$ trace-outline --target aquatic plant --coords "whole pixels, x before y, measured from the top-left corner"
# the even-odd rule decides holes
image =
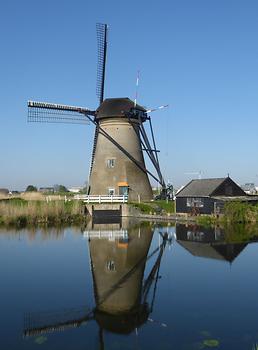
[[[253,343],[252,350],[258,350],[258,343],[255,343],[254,345]]]
[[[47,337],[43,336],[38,336],[38,337],[34,339],[36,340],[34,340],[36,344],[40,345],[46,342],[47,341]]]
[[[202,348],[214,348],[219,346],[219,341],[216,339],[205,339],[207,340],[203,340],[202,344]]]
[[[211,337],[211,335],[210,331],[204,330],[203,330],[199,333],[204,337]]]

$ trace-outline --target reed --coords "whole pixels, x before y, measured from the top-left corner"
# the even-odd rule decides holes
[[[0,201],[0,223],[6,225],[15,225],[26,226],[27,224],[31,224],[35,225],[39,223],[55,223],[59,224],[62,223],[81,222],[85,221],[85,217],[82,212],[83,208],[82,204],[78,201],[71,201],[67,202],[61,201],[53,201],[49,202],[43,201],[28,201],[20,199],[16,199],[14,200],[4,200]]]
[[[230,202],[225,204],[224,211],[224,219],[226,222],[237,223],[254,223],[258,221],[258,206],[240,202],[234,201],[235,202]]]

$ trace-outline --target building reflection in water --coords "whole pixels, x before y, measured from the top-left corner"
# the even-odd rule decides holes
[[[102,231],[101,225],[94,225],[94,230],[85,232],[89,239],[89,246],[91,261],[94,290],[96,305],[95,314],[95,318],[101,328],[114,332],[123,333],[128,333],[137,328],[147,320],[150,310],[149,306],[146,301],[147,297],[146,292],[146,287],[143,283],[143,279],[146,261],[153,235],[153,231],[149,225],[140,227],[132,227],[128,230],[129,224],[123,224],[119,229],[114,224]]]
[[[68,311],[43,314],[44,313],[25,314],[24,336],[33,336],[47,332],[53,332],[71,327],[77,327],[91,320],[95,320],[99,327],[99,341],[102,348],[104,345],[103,330],[123,334],[128,334],[137,329],[146,322],[153,308],[159,273],[160,264],[164,250],[168,241],[168,234],[159,232],[160,238],[151,252],[150,248],[153,237],[154,228],[151,224],[138,225],[132,224],[128,219],[116,223],[104,224],[89,223],[83,230],[84,237],[88,239],[88,243],[95,301],[95,306],[91,310],[83,309],[72,309],[70,313]],[[146,262],[151,258],[148,268],[148,275],[144,277]]]
[[[226,240],[226,236],[227,232],[223,229],[219,227],[213,227],[207,228],[196,225],[190,225],[176,224],[176,234],[177,242],[191,254],[195,256],[200,257],[220,260],[232,263],[235,259],[245,248],[248,244],[248,242],[231,242]]]

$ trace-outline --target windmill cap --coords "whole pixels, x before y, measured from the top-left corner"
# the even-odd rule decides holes
[[[125,117],[126,113],[130,112],[132,109],[136,109],[142,111],[142,112],[146,112],[145,108],[137,104],[135,108],[135,106],[134,102],[128,98],[106,98],[101,104],[98,108],[96,112],[96,119],[108,118],[117,117]]]

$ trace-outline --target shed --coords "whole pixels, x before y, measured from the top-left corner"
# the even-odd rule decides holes
[[[238,199],[241,200],[247,200],[246,194],[230,177],[223,178],[197,179],[191,181],[176,194],[176,213],[186,213],[194,215],[201,214],[207,214],[218,213],[224,205],[225,201]]]

